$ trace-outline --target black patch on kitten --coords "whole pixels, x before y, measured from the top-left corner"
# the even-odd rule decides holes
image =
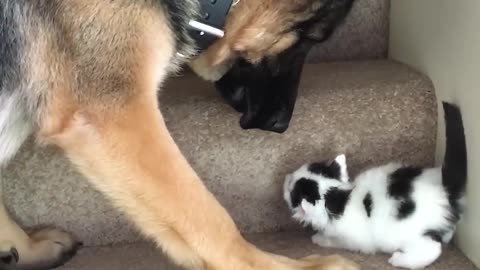
[[[292,191],[290,195],[291,197],[292,207],[298,207],[301,203],[303,199],[307,200],[309,203],[313,204],[321,198],[319,192],[318,183],[312,180],[304,178],[302,178],[296,182]]]
[[[352,190],[344,190],[336,188],[331,188],[333,189],[328,190],[326,194],[325,195],[325,206],[327,209],[330,216],[330,218],[338,218],[343,215],[346,205],[348,202],[350,197],[351,191]]]
[[[333,179],[340,180],[341,170],[340,165],[335,161],[330,164],[326,162],[322,162],[312,163],[308,166],[308,169],[311,173],[321,175],[325,177]]]
[[[367,193],[367,194],[363,200],[363,204],[367,215],[369,217],[371,217],[371,213],[373,206],[373,202],[372,197],[370,193]]]
[[[418,167],[404,167],[398,169],[390,175],[390,182],[388,188],[388,192],[389,196],[398,201],[397,218],[400,220],[405,219],[412,215],[415,210],[416,206],[415,202],[411,199],[411,194],[413,191],[413,182],[418,176],[422,174],[423,169]]]
[[[423,168],[413,167],[404,167],[397,170],[390,175],[390,183],[388,187],[388,195],[398,200],[402,199],[406,199],[410,198],[410,196],[413,190],[413,181],[423,172]]]
[[[428,237],[437,242],[441,243],[443,242],[443,238],[447,232],[444,230],[427,230],[424,234],[424,236]]]
[[[412,215],[416,208],[416,205],[414,201],[410,199],[403,201],[400,202],[400,203],[397,210],[397,219],[401,220],[404,219],[408,218],[411,214]]]

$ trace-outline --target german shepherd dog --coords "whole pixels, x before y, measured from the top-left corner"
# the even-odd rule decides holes
[[[290,122],[295,105],[299,83],[307,55],[314,45],[327,40],[352,9],[353,0],[341,0],[339,1],[324,1],[320,9],[316,10],[315,15],[306,21],[296,25],[297,40],[287,49],[276,55],[264,58],[258,63],[253,64],[240,58],[235,63],[224,76],[215,82],[216,88],[225,101],[237,111],[241,113],[240,126],[245,129],[251,129],[256,128],[281,133],[287,130]]]
[[[82,174],[119,209],[128,216],[145,236],[153,240],[174,262],[188,269],[265,270],[318,270],[323,269],[356,270],[359,266],[339,256],[311,256],[296,260],[261,251],[244,239],[226,211],[214,198],[182,155],[168,131],[158,108],[157,90],[168,74],[179,69],[182,63],[189,62],[202,77],[219,80],[240,57],[251,64],[260,63],[263,59],[276,56],[295,45],[302,35],[314,35],[313,28],[299,34],[297,26],[313,18],[323,5],[342,2],[334,0],[241,0],[226,17],[225,35],[195,58],[196,44],[189,30],[190,21],[200,16],[200,0],[67,0],[0,0],[0,169],[13,157],[27,137],[33,135],[39,144],[55,145],[61,149]],[[53,228],[43,228],[27,233],[10,218],[4,206],[0,203],[0,269],[49,269],[61,265],[71,258],[79,246],[79,242],[67,232]]]

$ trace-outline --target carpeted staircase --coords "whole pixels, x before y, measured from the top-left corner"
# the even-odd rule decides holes
[[[361,263],[364,269],[391,269],[386,263],[388,256],[370,256],[317,248],[310,243],[308,234],[290,220],[286,206],[282,199],[281,188],[285,174],[305,162],[330,157],[339,153],[346,153],[353,174],[363,168],[395,159],[418,165],[433,165],[437,119],[437,102],[432,84],[426,77],[403,65],[385,59],[387,44],[389,2],[384,0],[358,0],[348,21],[331,40],[315,49],[304,72],[296,108],[289,130],[282,135],[256,130],[242,130],[238,123],[239,116],[217,96],[211,84],[202,81],[189,73],[170,80],[160,95],[161,107],[173,136],[183,152],[211,190],[228,210],[247,237],[265,249],[296,257],[313,253],[341,253]],[[25,228],[42,224],[53,224],[75,233],[87,246],[71,261],[60,270],[132,270],[177,269],[139,236],[122,214],[117,211],[76,172],[55,148],[38,149],[29,141],[4,174],[4,195],[8,209]],[[453,245],[431,269],[455,269],[462,270],[477,269]],[[329,63],[317,63],[321,60],[336,60]]]

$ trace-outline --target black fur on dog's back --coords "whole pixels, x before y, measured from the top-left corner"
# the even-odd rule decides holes
[[[160,4],[164,12],[168,19],[171,28],[175,34],[176,44],[176,50],[180,55],[188,56],[194,53],[193,49],[194,47],[194,41],[189,32],[189,21],[199,16],[199,11],[200,5],[198,1],[190,0],[185,1],[171,0],[157,0]]]
[[[20,14],[20,9],[19,4],[15,1],[0,0],[0,95],[6,91],[12,91],[16,86],[15,84],[20,81],[21,72],[21,68],[20,64],[21,60],[21,53],[24,42],[23,37],[18,34],[20,30],[19,26]]]
[[[216,83],[216,87],[225,101],[242,114],[240,122],[241,127],[245,129],[256,128],[281,133],[287,130],[293,113],[297,96],[297,91],[306,58],[312,47],[317,43],[327,40],[338,26],[342,23],[352,7],[354,0],[317,0],[317,2],[323,2],[317,10],[312,10],[314,14],[311,18],[297,25],[292,30],[298,34],[299,40],[285,51],[274,57],[264,59],[258,64],[251,64],[241,59],[237,61],[229,71]]]

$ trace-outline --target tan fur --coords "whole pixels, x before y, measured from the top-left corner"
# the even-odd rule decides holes
[[[320,1],[302,0],[283,1],[273,0],[242,0],[233,9],[227,18],[225,29],[225,37],[214,44],[207,50],[197,57],[191,65],[192,69],[203,78],[211,79],[211,73],[217,74],[224,70],[225,66],[229,66],[236,58],[241,57],[252,63],[257,63],[263,58],[276,55],[292,45],[298,38],[296,34],[290,29],[299,22],[304,21],[313,16],[321,3]],[[216,79],[222,76],[217,75],[212,77]]]
[[[171,60],[174,54],[174,39],[163,13],[147,3],[122,6],[121,1],[70,0],[59,5],[65,17],[58,17],[63,32],[53,31],[38,37],[41,45],[29,48],[30,59],[35,59],[28,68],[28,83],[43,81],[47,86],[38,94],[44,98],[38,117],[36,137],[39,141],[56,145],[61,148],[76,167],[121,210],[126,213],[142,233],[154,241],[177,263],[190,269],[227,270],[358,270],[356,265],[340,257],[317,257],[296,261],[261,251],[243,239],[229,215],[208,190],[183,156],[166,128],[158,107],[156,91],[171,67]],[[278,21],[292,5],[278,0],[258,1],[242,0],[232,14],[226,29],[232,34],[214,46],[221,51],[226,45],[231,50],[248,50],[252,59],[264,54],[279,52],[296,37],[283,36],[279,33],[288,26],[287,22],[277,31],[271,34],[272,23],[267,20]],[[266,41],[265,46],[253,48],[249,38],[257,33],[258,39]],[[95,26],[92,30],[104,31],[101,36],[85,33],[85,22]],[[47,233],[30,235],[30,239],[56,238]],[[258,8],[263,8],[262,18],[258,17]],[[297,4],[306,1],[292,1]],[[291,18],[280,21],[295,20]],[[66,19],[73,17],[75,21]]]

